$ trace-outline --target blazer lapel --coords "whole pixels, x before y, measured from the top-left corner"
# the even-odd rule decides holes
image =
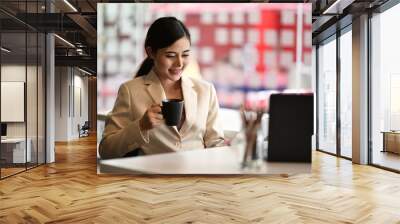
[[[196,120],[197,106],[197,93],[193,87],[194,86],[192,81],[191,81],[189,77],[182,76],[182,89],[184,100],[185,116],[185,121],[182,126],[180,131],[181,135],[185,135],[190,129],[193,124],[194,124]]]
[[[148,93],[152,98],[154,102],[152,103],[161,105],[163,99],[166,99],[166,96],[163,88],[159,79],[152,69],[146,76],[144,80],[145,85],[147,85],[147,89],[146,87]]]

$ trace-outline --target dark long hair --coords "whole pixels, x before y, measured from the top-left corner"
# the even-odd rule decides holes
[[[154,21],[149,28],[145,41],[145,48],[150,47],[152,52],[156,53],[159,49],[167,47],[171,45],[180,38],[185,37],[190,41],[190,34],[188,30],[182,22],[174,17],[161,17]],[[148,56],[142,63],[137,73],[136,77],[139,77],[148,74],[154,65],[154,61]]]

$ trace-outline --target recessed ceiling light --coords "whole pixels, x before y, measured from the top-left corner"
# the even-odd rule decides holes
[[[74,45],[65,39],[60,36],[56,34],[53,35],[68,45],[74,48],[75,48],[75,45]]]
[[[1,47],[1,51],[3,51],[7,53],[10,53],[12,51],[4,47]]]
[[[69,2],[67,1],[69,0],[64,0],[64,1],[73,11],[78,12],[78,10]]]
[[[344,9],[354,2],[356,0],[337,0],[333,2],[328,8],[324,10],[322,14],[326,15],[329,14],[342,14]]]
[[[78,67],[78,71],[79,70],[84,73],[90,76],[93,75],[87,71],[82,69]]]

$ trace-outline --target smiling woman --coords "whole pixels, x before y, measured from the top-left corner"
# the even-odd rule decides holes
[[[162,17],[153,22],[148,31],[145,41],[146,58],[140,67],[135,78],[121,85],[112,112],[108,114],[102,140],[99,146],[99,154],[103,159],[142,154],[154,154],[219,146],[224,145],[223,131],[218,117],[219,107],[215,89],[211,83],[194,78],[181,75],[189,62],[191,41],[189,32],[183,23],[174,17]],[[176,126],[169,126],[165,125],[164,115],[172,113],[166,113],[165,104],[170,104],[175,101],[175,105],[167,106],[178,113],[178,121]],[[162,101],[164,105],[162,110],[161,105]]]

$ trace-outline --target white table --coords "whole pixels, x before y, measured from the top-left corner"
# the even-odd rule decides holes
[[[26,154],[25,153],[25,138],[7,138],[5,139],[1,139],[2,148],[2,152],[6,152],[8,150],[12,150],[12,163],[21,163],[30,162],[31,160],[31,139],[27,137],[26,143],[27,141]],[[12,145],[12,148],[7,148]],[[26,160],[27,157],[27,162]]]
[[[261,161],[259,169],[241,169],[241,160],[243,153],[238,149],[234,147],[219,147],[217,148],[203,149],[153,155],[125,158],[103,160],[99,160],[98,164],[100,173],[142,174],[286,174],[307,173],[311,173],[311,163],[295,163],[273,162],[267,162]]]

